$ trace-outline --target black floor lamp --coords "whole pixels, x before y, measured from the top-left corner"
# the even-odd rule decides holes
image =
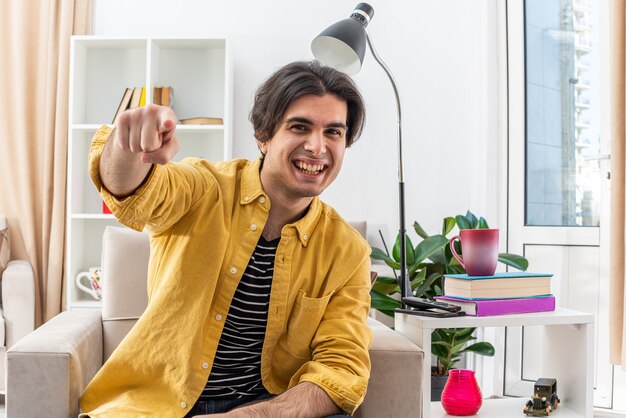
[[[399,94],[394,78],[389,69],[376,52],[366,28],[374,14],[373,8],[368,3],[359,3],[349,18],[339,21],[326,29],[312,41],[311,49],[315,58],[324,64],[334,67],[351,75],[357,73],[361,68],[365,53],[367,43],[373,56],[388,76],[394,91],[397,107],[398,171],[399,184],[400,248],[401,255],[399,284],[402,298],[413,296],[408,275],[406,261],[406,238],[405,215],[404,186],[404,168],[402,146],[401,108]],[[403,302],[403,307],[407,307]]]

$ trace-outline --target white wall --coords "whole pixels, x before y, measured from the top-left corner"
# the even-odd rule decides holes
[[[407,226],[418,220],[431,232],[439,231],[443,217],[471,210],[486,217],[493,226],[504,226],[504,220],[498,221],[497,168],[498,143],[507,139],[497,137],[496,0],[409,0],[381,1],[371,0],[376,14],[368,27],[376,48],[394,74],[401,94],[403,113]],[[225,37],[230,40],[234,59],[234,157],[256,158],[258,153],[247,118],[255,89],[272,71],[292,60],[311,59],[310,42],[323,29],[338,20],[348,17],[358,0],[321,0],[310,2],[267,0],[263,1],[143,0],[94,0],[93,34],[98,35]],[[381,226],[387,240],[394,240],[398,226],[397,156],[395,100],[388,79],[368,52],[362,71],[354,77],[366,100],[368,114],[367,125],[363,136],[347,153],[342,172],[336,181],[322,196],[348,220],[367,219],[370,228],[369,237],[373,240]]]

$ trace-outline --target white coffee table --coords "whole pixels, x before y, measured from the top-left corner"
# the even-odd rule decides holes
[[[562,404],[554,414],[555,418],[584,418],[593,416],[593,351],[594,317],[590,314],[558,307],[556,311],[526,314],[480,317],[469,316],[448,318],[435,318],[399,313],[395,313],[395,329],[423,349],[425,354],[431,353],[431,333],[438,328],[482,327],[535,326],[546,326],[546,339],[544,343],[550,350],[545,350],[543,362],[544,366],[543,376],[556,378],[558,382],[558,394]],[[481,408],[476,416],[481,418],[524,417],[522,412],[524,404],[530,397],[530,392],[526,398],[485,399]],[[423,364],[422,401],[423,409],[422,418],[439,418],[448,416],[442,408],[440,402],[431,402],[431,362],[427,356]]]

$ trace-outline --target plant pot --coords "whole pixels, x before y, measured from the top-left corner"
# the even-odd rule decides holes
[[[440,401],[442,392],[445,386],[448,379],[448,375],[441,376],[437,376],[431,375],[431,401]],[[437,370],[434,366],[430,371],[435,371]]]

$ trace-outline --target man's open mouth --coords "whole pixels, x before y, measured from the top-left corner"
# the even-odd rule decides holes
[[[302,172],[306,174],[313,175],[319,174],[325,170],[327,166],[324,164],[310,164],[299,160],[294,162],[294,166],[300,170]]]

